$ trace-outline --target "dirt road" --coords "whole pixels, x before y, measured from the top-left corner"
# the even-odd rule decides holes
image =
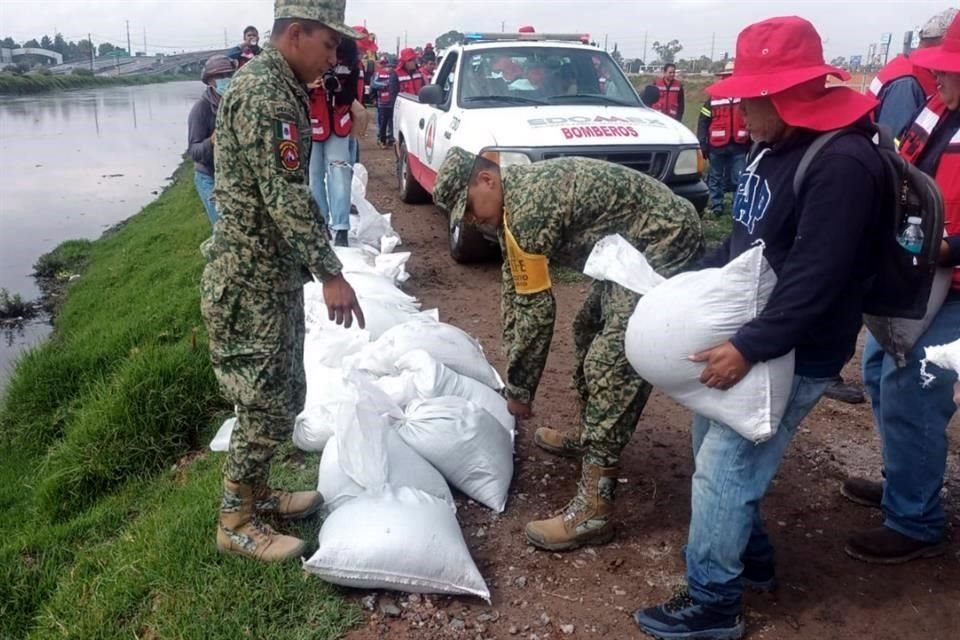
[[[680,551],[687,533],[691,463],[689,433],[691,414],[660,393],[653,396],[624,457],[617,504],[621,530],[614,544],[560,555],[532,550],[522,538],[524,524],[561,508],[575,490],[579,464],[550,456],[532,445],[532,430],[543,425],[574,429],[576,411],[569,381],[574,365],[571,322],[587,288],[585,282],[557,285],[558,325],[547,369],[534,408],[536,415],[519,428],[513,489],[506,511],[499,515],[462,499],[458,516],[469,547],[492,592],[492,605],[469,599],[378,593],[374,603],[367,593],[355,592],[369,611],[367,624],[349,635],[352,640],[478,638],[643,638],[629,616],[635,608],[662,602],[684,575]],[[765,502],[764,515],[778,551],[779,595],[749,595],[746,602],[749,638],[798,639],[946,640],[960,635],[960,545],[954,543],[946,556],[896,567],[876,567],[847,558],[842,548],[849,531],[882,523],[879,512],[851,504],[838,494],[839,480],[849,473],[880,473],[878,446],[867,405],[853,407],[825,400],[805,422]],[[477,335],[500,371],[499,264],[466,267],[455,264],[447,253],[446,218],[431,205],[409,206],[398,201],[393,153],[365,144],[362,160],[369,170],[369,198],[383,212],[393,212],[393,223],[403,238],[403,249],[412,251],[410,289],[428,308],[438,306],[442,319]],[[951,528],[960,530],[960,429],[955,420],[946,493]],[[855,363],[847,375],[859,381]]]

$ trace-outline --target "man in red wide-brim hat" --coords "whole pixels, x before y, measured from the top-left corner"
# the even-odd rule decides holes
[[[705,365],[700,380],[710,388],[727,389],[740,382],[752,366],[795,352],[795,370],[789,402],[773,437],[759,444],[746,440],[726,425],[697,415],[692,426],[695,472],[692,482],[692,514],[685,555],[687,588],[660,606],[638,610],[633,617],[643,631],[660,638],[738,639],[744,632],[742,596],[745,588],[772,590],[776,584],[773,550],[760,516],[759,505],[798,426],[854,352],[861,323],[863,297],[878,255],[877,230],[870,228],[888,192],[880,157],[869,137],[873,129],[868,116],[878,102],[845,87],[826,88],[827,77],[847,78],[847,73],[824,62],[821,39],[809,21],[796,17],[778,17],[751,25],[739,34],[734,73],[708,88],[710,96],[739,98],[744,120],[756,147],[741,175],[733,203],[733,231],[719,251],[705,260],[702,267],[721,267],[760,241],[765,245],[765,256],[779,278],[764,310],[726,343],[692,357]],[[794,181],[801,159],[820,133],[851,128],[826,143],[795,190]]]
[[[907,357],[905,365],[900,367],[870,335],[864,349],[864,380],[871,397],[875,419],[881,438],[885,477],[882,483],[854,477],[844,483],[842,493],[856,503],[883,509],[884,525],[852,534],[845,551],[856,559],[879,564],[892,564],[941,555],[945,550],[945,515],[940,495],[947,461],[947,428],[956,410],[952,390],[958,374],[930,365],[928,371],[934,379],[921,386],[921,370],[926,348],[960,340],[960,17],[954,17],[939,46],[918,50],[910,56],[911,63],[933,72],[937,90],[902,136],[900,153],[907,161],[934,178],[943,195],[945,238],[941,245],[939,266],[952,269],[951,291],[931,323]]]

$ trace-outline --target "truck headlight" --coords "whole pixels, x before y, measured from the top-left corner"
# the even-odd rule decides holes
[[[699,174],[702,168],[702,157],[699,149],[684,149],[678,154],[673,171],[674,175],[681,176]]]
[[[511,151],[499,151],[499,163],[500,167],[504,167],[516,165],[527,165],[531,164],[531,158],[526,154],[521,152]]]

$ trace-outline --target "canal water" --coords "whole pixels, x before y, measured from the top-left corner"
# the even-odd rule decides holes
[[[186,148],[187,114],[204,89],[200,82],[180,82],[163,84],[68,91],[25,97],[0,97],[0,286],[29,300],[40,295],[31,275],[36,258],[65,240],[77,238],[95,239],[110,227],[132,215],[156,197],[180,162]],[[49,334],[50,324],[40,321],[0,332],[0,391],[4,386],[17,355]]]

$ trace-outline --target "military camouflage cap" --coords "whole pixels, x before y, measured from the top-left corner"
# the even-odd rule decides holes
[[[947,29],[957,15],[958,11],[956,8],[949,8],[928,19],[920,31],[919,37],[922,39],[932,39],[944,37]]]
[[[352,39],[359,39],[364,36],[345,25],[345,12],[346,0],[275,0],[274,19],[296,18],[317,21],[345,36]]]
[[[467,203],[467,190],[477,156],[459,147],[453,146],[448,152],[438,172],[433,192],[434,202],[449,213],[452,223],[463,217]]]

